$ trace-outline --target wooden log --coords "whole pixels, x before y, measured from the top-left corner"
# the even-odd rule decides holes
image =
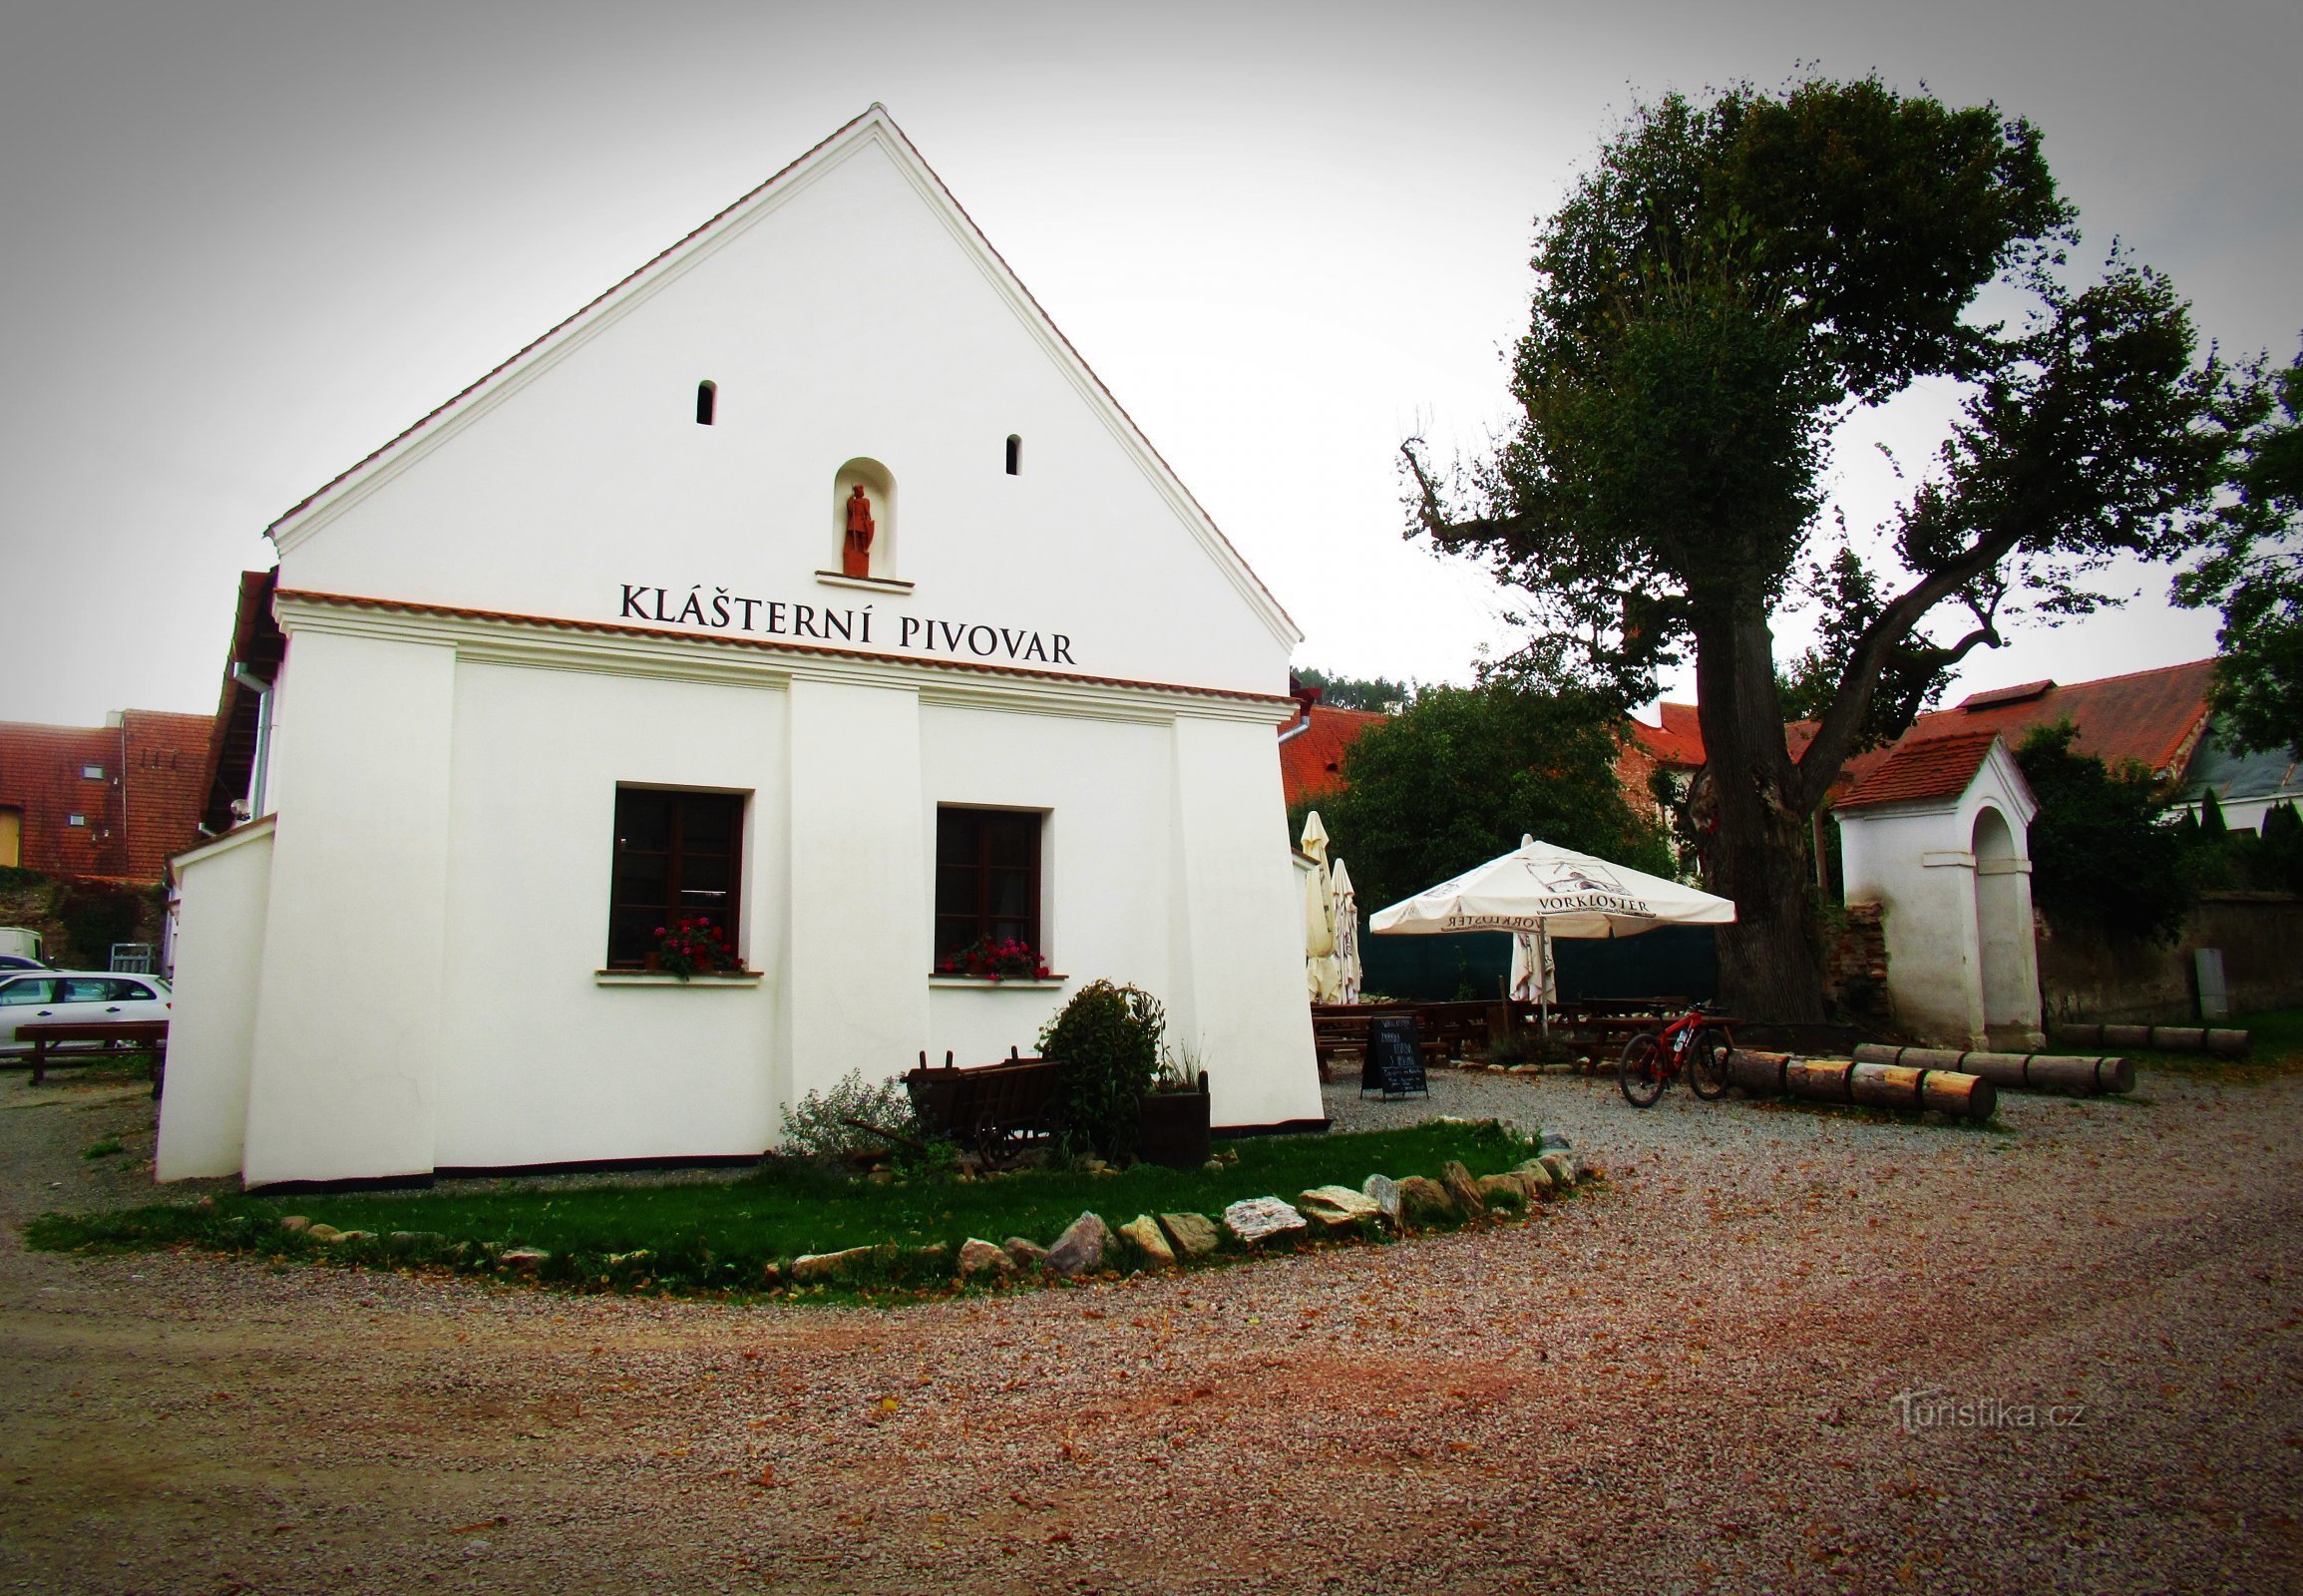
[[[1980,1123],[1989,1120],[1996,1109],[1996,1088],[1992,1082],[1972,1073],[1950,1070],[1932,1069],[1924,1072],[1920,1100],[1923,1107]]]
[[[1787,1063],[1784,1074],[1786,1088],[1790,1095],[1808,1100],[1841,1103],[1849,1103],[1848,1087],[1849,1075],[1855,1066],[1852,1060],[1823,1060],[1794,1058]]]
[[[2090,1056],[1959,1051],[1865,1043],[1854,1049],[1858,1062],[1895,1063],[1929,1069],[1949,1069],[1979,1075],[2002,1089],[2056,1090],[2084,1094],[2132,1091],[2135,1078],[2131,1061],[2122,1056]]]
[[[1927,1071],[1914,1067],[1894,1064],[1858,1062],[1851,1066],[1848,1076],[1848,1090],[1852,1101],[1864,1105],[1895,1109],[1917,1110],[1922,1107],[1922,1084]]]
[[[2056,1041],[2074,1047],[2100,1047],[2158,1048],[2209,1052],[2225,1056],[2245,1055],[2251,1045],[2250,1032],[2240,1028],[2110,1025],[2090,1024],[2058,1024],[2050,1033]]]
[[[1790,1055],[1737,1048],[1730,1051],[1728,1058],[1728,1082],[1755,1096],[1774,1098],[1785,1094],[1784,1074]]]

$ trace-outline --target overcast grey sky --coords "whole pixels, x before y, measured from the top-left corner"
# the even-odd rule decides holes
[[[2303,5],[2262,3],[1578,4],[774,5],[11,1],[0,21],[0,718],[88,722],[121,705],[207,711],[216,699],[236,572],[271,563],[259,530],[277,513],[875,100],[880,100],[1308,632],[1298,661],[1356,672],[1462,678],[1478,642],[1507,645],[1491,584],[1401,542],[1395,446],[1408,431],[1472,450],[1507,419],[1500,354],[1523,326],[1531,226],[1634,98],[1745,77],[1773,85],[1799,64],[2001,106],[2036,121],[2097,259],[2115,233],[2170,275],[2226,350],[2296,353],[2303,232]],[[2167,610],[2162,574],[2140,573],[2142,603],[1970,660],[1969,684],[2107,674],[2210,653],[2213,618]],[[1896,490],[1869,441],[1921,463],[1952,396],[1921,393],[1852,437],[1836,490],[1857,522],[1876,520]]]

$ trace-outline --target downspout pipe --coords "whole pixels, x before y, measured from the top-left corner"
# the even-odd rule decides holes
[[[257,722],[248,793],[248,818],[252,820],[264,814],[264,796],[268,770],[268,746],[271,727],[271,708],[274,683],[256,675],[242,661],[234,660],[231,665],[231,679],[239,686],[257,695]]]

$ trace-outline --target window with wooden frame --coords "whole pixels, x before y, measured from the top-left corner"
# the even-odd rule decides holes
[[[1042,956],[1040,930],[1042,814],[1035,812],[942,806],[938,807],[934,953],[939,966],[980,943],[1019,942]]]
[[[683,920],[703,921],[717,932],[733,961],[738,947],[743,795],[621,787],[616,790],[610,917],[606,966],[610,969],[642,969],[666,933]]]

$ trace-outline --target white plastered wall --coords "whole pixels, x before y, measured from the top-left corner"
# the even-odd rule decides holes
[[[242,1163],[250,1062],[259,998],[259,967],[270,878],[272,823],[263,819],[178,862],[178,958],[174,971],[169,1052],[156,1158],[157,1180],[238,1174]]]
[[[1301,901],[1286,838],[1286,819],[1272,726],[1184,713],[1176,717],[1172,879],[1179,895],[1168,916],[1178,998],[1170,1005],[1172,1038],[1211,1076],[1213,1118],[1217,1125],[1260,1125],[1323,1120],[1324,1112],[1304,983]]]
[[[439,1167],[497,1167],[589,1160],[756,1155],[773,1140],[786,1065],[777,1041],[778,982],[602,988],[617,786],[707,789],[746,795],[738,953],[749,967],[774,972],[782,962],[786,868],[786,696],[778,682],[730,684],[463,662],[457,674],[437,1158]]]
[[[295,638],[294,802],[280,812],[274,833],[242,1170],[250,1183],[303,1178],[379,1178],[426,1172],[434,1167],[435,1078],[444,1012],[445,918],[455,654],[451,648],[309,632]]]
[[[917,690],[834,681],[794,680],[790,692],[789,809],[792,841],[788,902],[762,908],[786,918],[783,981],[794,997],[787,1008],[792,1097],[831,1086],[854,1069],[873,1081],[909,1068],[927,1042],[932,933],[920,906],[920,883],[931,874],[917,818],[922,790],[920,704]]]

